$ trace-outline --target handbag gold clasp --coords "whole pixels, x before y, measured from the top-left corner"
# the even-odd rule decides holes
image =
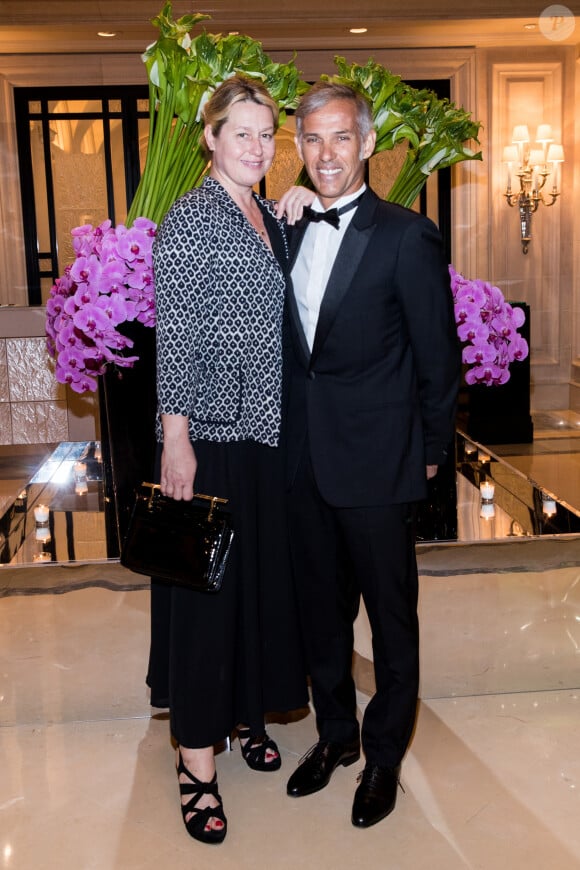
[[[208,515],[208,520],[212,520],[216,505],[221,504],[227,504],[229,499],[198,493],[194,493],[194,498],[198,499],[202,499],[210,502],[210,505]],[[150,509],[152,505],[155,493],[155,491],[160,491],[160,485],[148,482],[142,482],[142,487],[150,488],[150,494],[148,500],[148,508]]]
[[[154,496],[156,490],[160,490],[160,485],[148,482],[142,482],[141,486],[150,489],[150,492],[147,505],[148,509],[151,509]]]

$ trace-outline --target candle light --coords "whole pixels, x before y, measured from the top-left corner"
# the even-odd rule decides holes
[[[43,543],[48,543],[51,539],[51,535],[49,527],[40,525],[36,527],[35,532],[35,539]]]
[[[495,488],[493,483],[487,481],[480,484],[480,493],[482,500],[489,501],[493,500]]]
[[[564,163],[564,154],[563,147],[558,144],[550,144],[547,155],[547,161],[553,165],[553,190],[558,192],[560,180],[559,176],[560,174],[560,163]]]
[[[96,442],[95,444],[94,453],[94,457],[96,461],[100,462],[102,459],[102,450],[100,442]]]
[[[482,519],[489,520],[495,518],[495,508],[494,504],[482,504],[480,508],[480,516]]]
[[[33,562],[47,562],[51,561],[51,553],[42,552],[33,554]]]
[[[75,494],[80,495],[85,495],[88,491],[88,487],[86,479],[82,479],[75,482]]]
[[[44,523],[48,522],[49,518],[49,507],[43,504],[39,504],[34,507],[34,518],[37,523]]]
[[[504,146],[502,159],[506,166],[506,188],[509,192],[511,189],[511,179],[512,165],[518,163],[519,157],[518,150],[516,145]]]
[[[530,170],[532,175],[532,192],[536,197],[545,180],[542,174],[542,172],[545,166],[545,155],[540,149],[535,149],[530,152],[529,161]]]
[[[80,477],[86,476],[86,462],[77,461],[74,465],[74,470],[75,476]]]
[[[542,509],[544,514],[548,517],[554,516],[557,512],[557,508],[556,501],[548,495],[542,495]]]

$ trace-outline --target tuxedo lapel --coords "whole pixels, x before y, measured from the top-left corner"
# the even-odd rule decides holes
[[[375,194],[367,189],[359,207],[347,229],[333,266],[321,304],[311,357],[312,366],[326,339],[334,321],[341,303],[352,284],[371,237],[373,229],[372,220],[377,199]]]
[[[291,326],[297,337],[304,359],[304,363],[308,367],[311,354],[300,317],[291,278],[289,274],[287,284],[287,305]]]
[[[309,222],[303,219],[299,220],[297,224],[287,228],[286,232],[288,232],[290,252],[288,258],[288,268],[290,273],[294,267],[300,246]]]
[[[287,306],[291,327],[297,338],[301,350],[304,357],[304,364],[308,366],[310,355],[310,351],[298,310],[291,274],[303,237],[307,227],[307,222],[303,220],[292,226],[287,228],[287,232],[289,244],[289,253],[287,287],[286,295],[287,301]]]

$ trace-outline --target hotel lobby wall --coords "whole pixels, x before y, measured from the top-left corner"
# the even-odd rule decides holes
[[[374,50],[370,48],[348,53],[348,60],[364,63],[371,56],[405,79],[450,78],[452,99],[472,112],[473,117],[482,121],[481,142],[484,162],[464,162],[454,168],[452,193],[453,221],[452,245],[454,266],[467,275],[491,280],[503,289],[505,296],[531,305],[532,341],[532,409],[568,408],[576,391],[571,385],[575,359],[580,359],[580,281],[580,217],[574,212],[574,188],[578,194],[578,173],[574,142],[579,140],[574,108],[578,106],[578,65],[574,48],[553,46],[524,51],[520,48],[476,49]],[[0,205],[0,302],[22,304],[24,270],[17,159],[11,89],[16,86],[79,84],[127,84],[144,82],[144,69],[138,54],[84,55],[82,65],[74,55],[51,55],[49,64],[40,56],[6,55],[0,57],[0,173],[3,181],[3,201]],[[550,116],[544,117],[561,133],[566,155],[564,174],[566,192],[552,209],[541,207],[534,217],[533,237],[529,253],[523,256],[519,242],[517,210],[508,208],[502,195],[505,178],[500,156],[519,108],[523,106],[528,78],[534,119],[539,93]],[[332,69],[335,51],[302,51],[296,60],[305,77],[311,80]],[[271,52],[275,60],[287,60],[287,53]]]
[[[93,395],[79,396],[56,381],[52,362],[47,355],[44,333],[44,310],[37,307],[0,308],[0,444],[39,444],[60,442],[93,440],[98,437],[97,403]]]
[[[571,370],[571,391],[570,408],[576,411],[580,411],[580,306],[576,306],[574,314],[574,337],[573,356]],[[580,144],[580,56],[576,59],[575,86],[574,141]],[[580,221],[576,220],[573,226],[574,232],[573,242],[574,272],[576,285],[580,284]],[[580,168],[578,164],[574,175],[573,198],[574,203],[580,203]],[[580,163],[579,145],[577,145],[576,158],[576,164]]]
[[[579,103],[578,84],[578,64],[575,47],[551,48],[529,49],[518,54],[507,48],[480,50],[477,55],[478,115],[483,124],[482,141],[487,170],[485,195],[480,204],[478,222],[488,230],[478,235],[479,274],[491,278],[504,292],[506,298],[528,302],[531,310],[531,336],[532,408],[537,409],[557,409],[573,407],[571,366],[579,354],[577,325],[580,308],[580,288],[578,282],[578,216],[575,207],[579,178],[576,116]],[[532,239],[526,256],[521,249],[518,207],[509,208],[503,195],[506,187],[506,168],[502,161],[503,146],[510,143],[513,127],[518,123],[527,123],[533,137],[538,123],[551,123],[557,140],[563,142],[566,161],[562,167],[561,195],[552,207],[540,205],[532,220]]]

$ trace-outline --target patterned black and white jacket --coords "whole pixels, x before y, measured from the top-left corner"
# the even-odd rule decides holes
[[[174,204],[160,225],[153,251],[157,321],[157,351],[158,441],[163,440],[159,414],[174,414],[188,416],[190,438],[217,441],[253,440],[275,447],[280,431],[282,366],[281,338],[285,285],[285,269],[256,232],[221,184],[213,178],[206,178],[200,188],[189,191]],[[282,262],[289,257],[284,232],[274,218],[271,204],[257,197],[270,233],[276,235],[273,246]]]

